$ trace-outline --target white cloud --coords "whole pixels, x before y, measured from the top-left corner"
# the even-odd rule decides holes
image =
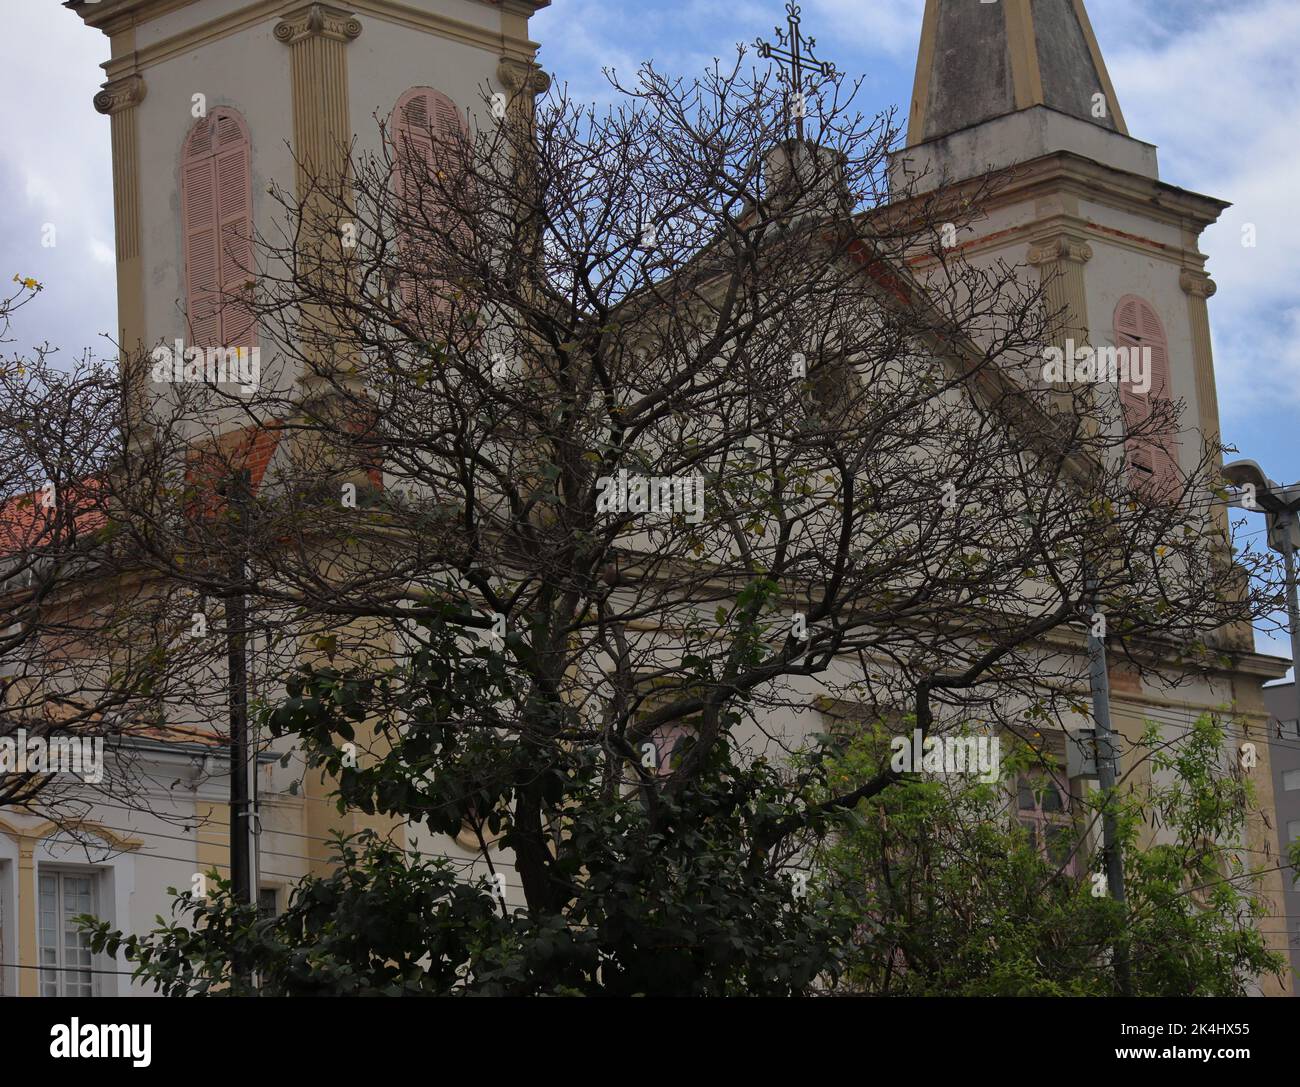
[[[827,24],[827,32],[823,36],[825,47],[830,48],[835,38],[852,38],[873,51],[879,51],[912,63],[915,57],[925,4],[924,0],[879,0],[867,4],[859,0],[814,0],[807,5],[805,21],[811,23],[813,15],[821,16]]]
[[[99,257],[100,239],[113,237],[109,120],[94,111],[91,100],[104,79],[100,64],[108,55],[108,40],[61,6],[47,3],[5,4],[5,32],[0,38],[0,70],[5,71],[4,141],[0,142],[0,249],[6,259],[0,279],[19,273],[41,280],[46,289],[15,317],[13,351],[48,340],[67,356],[77,356],[85,347],[107,348],[98,334],[115,326],[116,291],[111,253],[107,266]],[[55,226],[55,246],[47,247],[46,223]]]
[[[1211,304],[1221,408],[1226,427],[1265,405],[1300,405],[1300,245],[1300,219],[1294,212],[1294,193],[1300,173],[1300,99],[1296,58],[1300,50],[1300,7],[1291,0],[1264,0],[1229,4],[1189,3],[1180,23],[1170,20],[1166,2],[1135,5],[1117,0],[1093,0],[1093,20],[1133,136],[1159,144],[1162,179],[1235,202],[1201,240],[1220,291]],[[1242,246],[1242,226],[1249,223],[1256,227],[1257,247]]]
[[[93,238],[89,240],[88,248],[91,259],[101,264],[115,266],[116,262],[115,249],[97,238]]]

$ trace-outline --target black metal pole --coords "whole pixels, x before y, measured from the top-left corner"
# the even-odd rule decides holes
[[[1292,545],[1292,529],[1297,517],[1296,510],[1288,509],[1286,513],[1278,515],[1276,521],[1280,547],[1284,557],[1288,619],[1293,661],[1293,694],[1296,700],[1297,726],[1300,729],[1300,603],[1297,599],[1297,576],[1294,549]]]
[[[1093,633],[1093,625],[1090,621],[1088,640],[1090,680],[1096,740],[1096,753],[1099,784],[1103,798],[1102,827],[1108,891],[1120,906],[1124,908],[1126,901],[1122,856],[1119,846],[1113,804],[1116,781],[1114,744],[1110,715],[1108,676],[1104,638]],[[1131,982],[1127,935],[1122,932],[1113,949],[1117,985],[1122,996],[1131,996]],[[1095,580],[1090,574],[1087,579],[1087,592],[1096,615],[1097,609]],[[1121,924],[1127,925],[1126,915]]]
[[[246,604],[242,586],[246,570],[247,528],[249,472],[237,471],[228,492],[232,524],[229,574],[232,587],[226,602],[226,630],[229,688],[230,758],[230,859],[232,890],[237,903],[252,904],[249,821],[248,728],[246,644]]]

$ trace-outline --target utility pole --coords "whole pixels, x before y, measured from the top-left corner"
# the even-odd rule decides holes
[[[1288,620],[1295,677],[1293,688],[1297,703],[1297,719],[1300,720],[1300,603],[1298,597],[1295,553],[1300,534],[1297,530],[1297,516],[1300,512],[1300,482],[1284,487],[1268,477],[1254,460],[1237,460],[1223,466],[1224,478],[1240,490],[1229,501],[1230,505],[1248,510],[1265,512],[1269,547],[1283,554]]]
[[[250,474],[247,469],[236,469],[226,492],[232,523],[229,570],[231,589],[226,599],[226,629],[230,742],[230,863],[233,894],[237,902],[249,904],[253,901],[250,859],[248,709],[246,647],[247,608],[243,590],[246,567]]]
[[[1124,912],[1122,925],[1127,926],[1124,875],[1113,804],[1116,781],[1116,748],[1111,727],[1107,663],[1103,634],[1097,631],[1096,617],[1100,614],[1104,633],[1104,614],[1098,612],[1095,579],[1089,572],[1086,576],[1086,591],[1093,608],[1093,619],[1089,623],[1088,648],[1098,779],[1103,799],[1102,821],[1103,843],[1108,891]],[[1127,933],[1122,931],[1113,949],[1117,985],[1122,996],[1132,996]]]
[[[1274,535],[1284,559],[1288,617],[1293,663],[1293,692],[1297,701],[1297,727],[1300,727],[1300,605],[1297,600],[1297,578],[1295,554],[1293,539],[1297,518],[1296,511],[1290,508],[1274,516],[1275,531]]]

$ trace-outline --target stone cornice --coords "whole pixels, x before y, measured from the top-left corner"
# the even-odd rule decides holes
[[[1230,203],[1136,174],[1116,170],[1069,151],[1059,151],[989,175],[952,184],[943,194],[954,199],[985,186],[991,177],[997,182],[994,191],[983,196],[981,205],[987,209],[1014,204],[1037,192],[1066,193],[1092,203],[1102,203],[1127,211],[1138,211],[1144,216],[1175,225],[1203,228],[1216,222]],[[933,194],[927,192],[919,195],[918,200],[929,199]]]
[[[132,74],[106,83],[94,97],[93,104],[97,112],[106,115],[110,115],[139,104],[145,96],[146,86],[144,79],[138,74]]]
[[[322,37],[345,43],[356,39],[361,33],[362,25],[353,13],[345,11],[320,3],[311,3],[303,8],[288,14],[276,24],[273,33],[277,40],[287,45],[292,45],[307,38]]]
[[[1060,152],[1000,173],[993,193],[984,195],[982,208],[986,213],[1047,195],[1057,202],[1064,199],[1102,204],[1181,229],[1183,244],[1165,242],[1104,226],[1087,216],[1061,212],[1045,220],[1011,227],[963,244],[963,252],[974,253],[1021,241],[1030,246],[1059,232],[1085,237],[1094,243],[1100,241],[1185,267],[1205,262],[1195,243],[1202,228],[1216,221],[1229,203],[1140,176],[1115,171],[1068,152]],[[954,184],[943,195],[955,204],[964,196],[977,191],[976,181]],[[900,201],[873,214],[904,216],[910,202]]]
[[[121,25],[137,24],[197,2],[197,0],[97,0],[93,3],[86,0],[64,0],[64,5],[84,20],[88,25],[100,28],[109,33],[113,32]],[[527,17],[550,4],[552,0],[478,0],[483,4]]]
[[[175,34],[114,56],[103,65],[109,76],[115,78],[188,53],[200,46],[278,17],[291,22],[292,14],[284,17],[285,0],[254,0],[245,6]],[[496,30],[467,23],[395,0],[353,0],[347,5],[357,16],[378,19],[415,30],[431,32],[451,40],[498,55],[503,54],[531,59],[536,54],[537,43],[510,29]],[[143,14],[133,15],[134,9],[115,9],[127,11],[120,25],[124,28],[143,21]],[[96,20],[94,24],[111,34],[115,28]],[[92,10],[100,5],[83,5],[78,11],[85,19],[87,7]],[[169,0],[174,5],[183,6],[196,0]],[[498,9],[504,12],[511,10],[508,4]],[[153,0],[160,5],[165,0]]]
[[[65,0],[64,6],[74,11],[87,25],[101,29],[107,34],[115,33],[123,27],[141,22],[146,19],[165,14],[195,2],[195,0],[93,0]]]

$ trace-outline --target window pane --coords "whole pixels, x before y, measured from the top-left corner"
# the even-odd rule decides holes
[[[1282,776],[1283,788],[1287,791],[1292,791],[1300,788],[1300,770],[1285,771]]]
[[[92,996],[92,955],[88,934],[81,931],[73,919],[81,915],[95,913],[92,877],[83,875],[66,875],[65,880],[64,902],[65,906],[65,953],[67,957],[65,966],[85,968],[75,973],[70,972],[66,975],[68,996]]]
[[[1047,853],[1050,860],[1058,866],[1064,865],[1070,857],[1072,849],[1071,837],[1066,828],[1058,825],[1048,824],[1045,829],[1046,833]]]
[[[58,966],[58,893],[59,885],[57,876],[42,874],[39,879],[39,963],[43,966]],[[57,996],[59,992],[58,975],[56,971],[42,971],[40,977],[41,995],[48,997]]]
[[[1019,783],[1018,798],[1019,809],[1023,811],[1033,811],[1036,807],[1035,798],[1033,788],[1027,780],[1023,779]]]

